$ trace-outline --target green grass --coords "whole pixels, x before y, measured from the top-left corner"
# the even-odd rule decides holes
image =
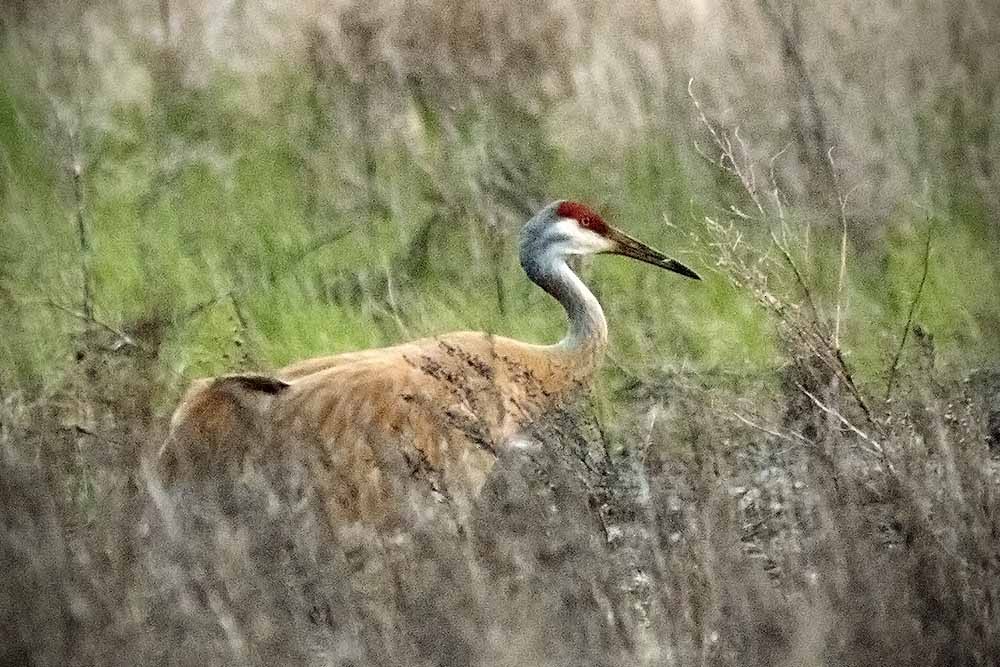
[[[633,145],[584,158],[569,156],[547,142],[546,128],[510,111],[510,137],[505,136],[504,110],[463,118],[459,134],[446,139],[430,113],[417,114],[421,129],[409,143],[387,141],[367,148],[376,156],[375,186],[382,205],[366,206],[366,186],[357,181],[362,139],[340,131],[333,117],[320,137],[309,133],[302,74],[281,69],[262,79],[278,91],[250,111],[235,91],[232,76],[220,75],[198,91],[168,87],[162,105],[114,109],[109,127],[86,129],[84,213],[94,249],[90,258],[95,310],[102,321],[118,326],[156,313],[171,320],[163,366],[185,378],[244,366],[272,367],[305,356],[385,344],[453,329],[484,329],[525,339],[552,342],[564,327],[559,307],[528,283],[515,260],[520,219],[507,212],[489,190],[493,155],[515,149],[514,155],[541,155],[531,174],[544,182],[529,181],[540,198],[577,197],[604,206],[615,223],[694,266],[706,277],[700,285],[618,258],[596,258],[583,268],[601,297],[611,322],[612,353],[619,363],[638,368],[684,366],[755,372],[780,363],[774,338],[763,314],[711,266],[711,253],[691,240],[705,212],[713,214],[732,192],[704,169],[681,157],[686,148],[661,135],[639,136]],[[3,318],[0,375],[5,386],[37,387],[67,366],[80,321],[40,304],[47,299],[80,309],[82,267],[64,145],[30,120],[45,101],[19,86],[0,88],[0,144],[4,155],[2,286],[10,297]],[[933,334],[942,362],[959,370],[981,364],[999,351],[990,335],[1000,316],[997,273],[972,213],[967,221],[961,206],[935,213],[931,268],[914,320]],[[921,271],[926,214],[915,206],[904,206],[888,223],[885,244],[877,253],[849,252],[844,339],[862,377],[878,378],[881,362],[897,344]],[[832,315],[838,274],[839,235],[815,222],[809,249],[794,248],[827,313]],[[315,187],[320,205],[310,214],[307,187]],[[761,230],[747,229],[747,240],[763,244]],[[427,229],[424,254],[415,253],[417,238]],[[497,232],[488,232],[489,218],[499,214]],[[516,153],[518,142],[527,142],[529,153]]]

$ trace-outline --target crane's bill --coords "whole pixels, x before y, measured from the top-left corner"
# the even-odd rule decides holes
[[[700,276],[690,268],[643,243],[614,228],[610,228],[606,236],[614,243],[614,247],[607,252],[632,258],[679,274],[700,281]]]

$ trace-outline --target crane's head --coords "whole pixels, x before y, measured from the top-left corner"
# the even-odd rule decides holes
[[[522,230],[520,256],[522,265],[527,269],[531,265],[573,255],[614,254],[630,257],[700,281],[698,274],[684,265],[606,223],[599,214],[583,204],[570,201],[557,201],[548,205],[533,217]]]

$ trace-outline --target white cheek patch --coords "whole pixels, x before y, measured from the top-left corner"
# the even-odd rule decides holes
[[[565,254],[593,254],[610,250],[614,246],[609,240],[594,232],[581,227],[576,220],[566,218],[562,218],[553,223],[555,227],[555,232],[559,237],[567,240],[560,244]]]

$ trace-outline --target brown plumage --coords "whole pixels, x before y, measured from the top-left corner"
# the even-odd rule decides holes
[[[305,360],[268,375],[236,375],[196,381],[176,409],[162,454],[173,474],[215,474],[278,450],[303,454],[330,515],[336,519],[382,521],[391,514],[403,481],[454,498],[468,498],[477,493],[493,465],[497,450],[532,421],[587,386],[601,359],[607,342],[606,320],[598,302],[564,261],[572,254],[618,253],[696,278],[692,271],[611,227],[589,208],[570,202],[554,202],[531,219],[522,231],[521,263],[529,277],[564,305],[570,324],[568,335],[556,345],[536,345],[478,332],[450,333],[389,347]]]

